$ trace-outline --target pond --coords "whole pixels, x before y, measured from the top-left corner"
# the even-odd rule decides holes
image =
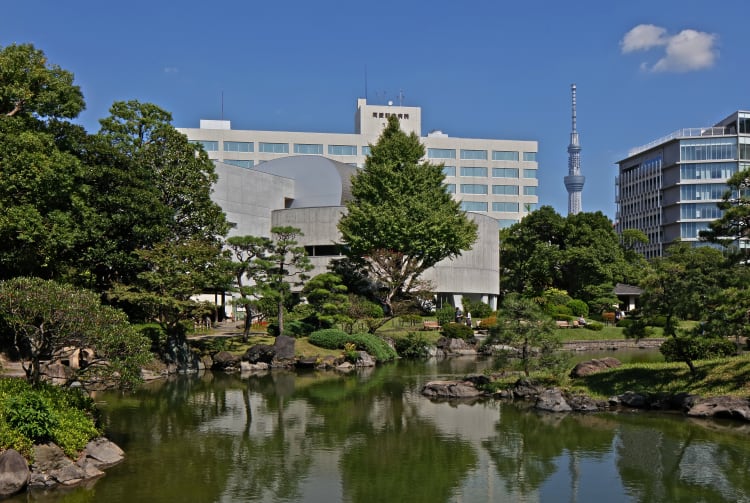
[[[524,501],[692,502],[750,501],[750,441],[746,424],[693,420],[674,414],[637,412],[557,415],[540,413],[489,398],[467,402],[431,401],[420,394],[420,386],[428,380],[460,377],[492,365],[491,360],[458,359],[394,363],[345,375],[330,371],[291,372],[278,370],[254,375],[203,374],[183,376],[146,385],[133,394],[104,393],[97,395],[109,437],[126,450],[127,458],[89,488],[19,496],[15,501],[124,502],[457,502]]]

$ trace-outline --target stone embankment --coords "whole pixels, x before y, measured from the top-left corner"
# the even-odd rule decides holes
[[[665,339],[663,338],[648,338],[639,340],[631,339],[594,340],[572,340],[563,342],[563,349],[567,350],[576,351],[607,350],[630,349],[654,349],[659,348]]]
[[[630,391],[604,400],[598,400],[580,393],[574,393],[555,387],[546,387],[526,378],[518,379],[512,387],[493,393],[482,392],[482,388],[492,380],[488,376],[470,375],[462,380],[452,381],[429,381],[422,387],[421,394],[434,399],[475,399],[480,396],[492,397],[512,401],[522,401],[539,410],[558,413],[563,412],[596,412],[609,410],[628,409],[679,411],[690,417],[703,418],[723,418],[750,422],[750,399],[730,396],[702,397],[686,393],[668,394],[659,393],[643,394]],[[571,377],[578,377],[620,365],[619,361],[613,358],[580,362],[571,373]]]

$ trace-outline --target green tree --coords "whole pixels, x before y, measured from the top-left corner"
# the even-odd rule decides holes
[[[525,217],[521,222],[501,231],[501,290],[517,292],[529,297],[539,297],[546,290],[551,287],[566,291],[572,297],[587,302],[591,310],[599,310],[600,305],[617,302],[612,290],[617,282],[637,282],[644,265],[642,257],[627,254],[609,219],[600,212],[580,213],[563,218],[547,205]]]
[[[722,201],[716,205],[723,211],[721,218],[715,220],[709,224],[709,229],[701,232],[701,238],[710,242],[717,243],[734,251],[736,259],[747,261],[746,253],[740,253],[740,243],[745,242],[750,236],[750,173],[747,169],[736,173],[727,181],[728,189],[723,196]]]
[[[552,358],[555,351],[562,345],[552,320],[546,316],[538,305],[531,300],[523,297],[518,294],[511,294],[506,297],[502,304],[498,317],[498,323],[490,329],[490,333],[487,343],[499,342],[514,347],[519,351],[519,355],[524,373],[528,376],[534,367]]]
[[[253,300],[259,293],[265,271],[263,261],[270,252],[272,242],[269,238],[252,236],[233,236],[228,238],[226,244],[233,258],[232,267],[238,291],[240,295],[239,303],[243,305],[246,313],[243,332],[243,341],[247,341],[252,321],[251,311]]]
[[[24,115],[29,116],[35,114],[41,117],[60,118],[75,118],[85,107],[83,96],[79,87],[73,84],[73,74],[47,62],[45,54],[30,44],[12,45],[0,49],[0,114],[9,117]]]
[[[706,247],[692,247],[687,243],[678,243],[669,247],[664,257],[655,259],[652,263],[652,269],[642,281],[640,285],[644,289],[641,299],[644,317],[664,316],[665,320],[664,335],[675,339],[677,353],[682,355],[682,359],[694,374],[695,368],[689,352],[681,349],[677,328],[681,319],[702,319],[710,309],[708,299],[716,298],[727,280],[726,270],[722,253],[714,248]]]
[[[303,246],[298,245],[297,237],[302,236],[300,229],[288,226],[279,226],[271,228],[272,241],[269,253],[259,264],[266,267],[263,273],[264,294],[276,300],[279,335],[284,333],[284,305],[291,297],[292,293],[291,286],[301,286],[307,278],[306,272],[311,270],[312,266]]]
[[[84,168],[76,157],[64,149],[69,133],[84,134],[80,127],[71,125],[63,120],[75,117],[85,107],[79,87],[74,85],[72,74],[48,63],[43,52],[26,43],[0,48],[0,279],[23,275],[32,275],[50,278],[63,276],[76,254],[81,234],[80,215],[88,211],[82,179]]]
[[[341,278],[332,273],[324,273],[313,277],[303,286],[302,293],[312,308],[314,314],[310,317],[316,329],[328,328],[339,322],[346,323],[351,321],[345,313],[349,310],[349,300],[346,287],[342,282]]]
[[[391,115],[377,143],[372,146],[364,169],[352,179],[352,200],[347,203],[347,213],[340,219],[339,226],[347,257],[363,266],[378,289],[378,297],[388,313],[383,323],[396,316],[395,301],[398,297],[407,298],[431,288],[419,279],[424,271],[444,259],[459,256],[462,251],[470,249],[477,237],[477,228],[447,191],[443,183],[442,166],[420,161],[426,153],[417,135],[403,133],[395,115]]]
[[[24,360],[23,365],[29,381],[38,386],[41,376],[41,361],[62,350],[94,350],[94,356],[74,374],[73,381],[104,377],[118,381],[121,386],[131,386],[140,381],[140,369],[150,358],[148,351],[150,342],[130,326],[124,313],[111,307],[101,305],[98,296],[92,292],[37,278],[20,277],[0,282],[0,317],[9,328],[12,345]]]

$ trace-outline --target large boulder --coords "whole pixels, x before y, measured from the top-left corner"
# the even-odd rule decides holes
[[[101,469],[107,468],[119,463],[124,459],[124,451],[117,445],[106,438],[100,437],[89,442],[84,449],[83,453],[78,462],[79,466],[83,461]]]
[[[13,449],[6,449],[0,456],[0,498],[6,498],[25,489],[29,482],[30,478],[30,469],[24,457],[17,451]]]
[[[276,354],[274,347],[270,345],[262,344],[255,344],[249,348],[242,357],[242,360],[252,364],[256,364],[260,362],[267,363],[267,364],[272,362]]]
[[[31,467],[32,473],[30,481],[30,486],[35,487],[50,487],[58,484],[67,485],[75,485],[90,477],[86,470],[69,459],[64,453],[60,447],[53,443],[34,445],[34,462]]]
[[[551,388],[545,390],[538,395],[535,405],[536,409],[552,412],[567,412],[572,411],[572,407],[568,404],[560,390],[556,388]]]
[[[477,389],[471,381],[430,381],[423,386],[421,391],[423,395],[435,398],[473,398],[482,395],[482,392]]]
[[[750,400],[743,398],[737,397],[719,396],[721,397],[703,398],[697,398],[687,401],[687,415],[694,417],[709,417],[738,419],[746,421],[750,421]]]
[[[512,390],[514,398],[529,398],[536,397],[544,391],[544,388],[532,380],[523,378],[516,381]]]
[[[227,351],[220,351],[213,356],[212,370],[236,370],[239,366],[240,359],[238,357]]]
[[[375,367],[375,361],[372,356],[368,353],[364,351],[357,351],[358,355],[354,366],[361,367]]]
[[[293,360],[295,357],[295,339],[291,337],[282,335],[276,337],[274,345],[275,355],[275,359],[280,361]]]
[[[611,368],[619,367],[622,363],[615,358],[610,357],[606,357],[601,359],[594,359],[578,363],[571,372],[570,376],[574,378],[581,377]]]

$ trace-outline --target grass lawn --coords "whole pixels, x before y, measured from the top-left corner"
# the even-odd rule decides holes
[[[684,392],[705,396],[728,395],[750,397],[750,354],[735,357],[713,360],[695,361],[696,375],[691,375],[686,364],[681,362],[643,363],[625,364],[619,367],[572,380],[570,384],[572,389],[581,390],[593,396],[606,397],[622,394],[627,391],[646,393],[675,393]]]

